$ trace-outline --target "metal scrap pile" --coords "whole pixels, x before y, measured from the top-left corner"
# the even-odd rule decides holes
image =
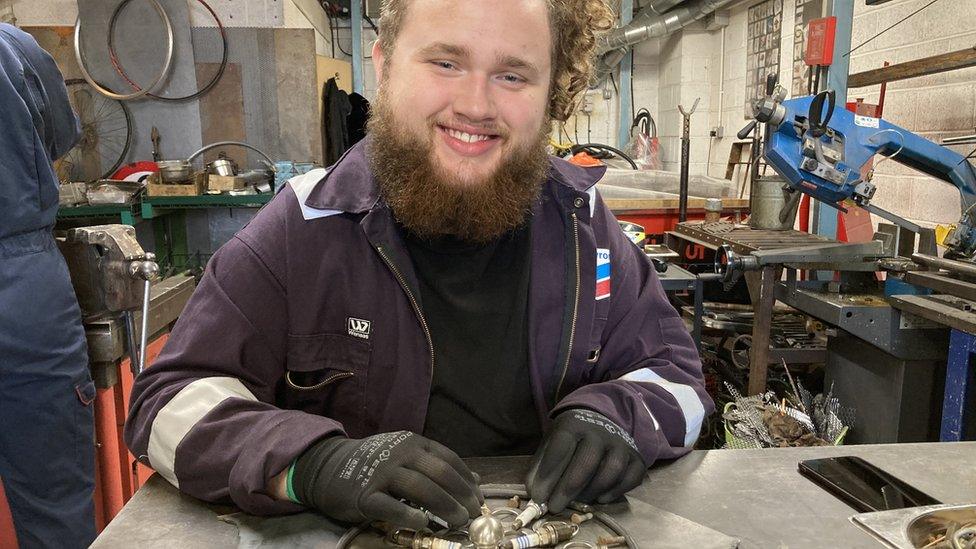
[[[793,391],[781,400],[772,391],[745,398],[733,387],[727,386],[734,399],[723,415],[729,432],[725,448],[749,448],[819,446],[838,444],[853,423],[854,413],[853,409],[842,407],[838,399],[832,395],[832,388],[826,395],[820,394],[814,396],[799,384],[793,384]]]

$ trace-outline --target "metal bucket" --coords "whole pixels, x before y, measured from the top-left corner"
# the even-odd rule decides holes
[[[772,230],[788,230],[793,228],[800,196],[800,192],[784,190],[784,186],[788,188],[786,180],[778,176],[765,176],[756,179],[753,183],[750,199],[751,211],[748,225],[755,229]]]

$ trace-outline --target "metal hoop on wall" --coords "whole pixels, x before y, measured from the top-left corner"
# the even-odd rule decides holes
[[[153,6],[163,21],[167,35],[167,48],[166,59],[160,72],[152,84],[131,94],[118,94],[98,84],[92,77],[87,68],[81,46],[81,18],[79,14],[74,27],[74,52],[81,74],[91,87],[104,96],[120,101],[127,101],[139,98],[147,94],[158,86],[167,75],[172,64],[174,49],[174,35],[171,21],[167,14],[158,0],[148,0]]]
[[[228,63],[228,41],[225,29],[217,14],[205,0],[197,0],[210,14],[216,23],[222,42],[222,55],[218,70],[207,84],[192,94],[179,97],[167,97],[156,95],[148,92],[145,96],[162,101],[173,102],[189,101],[203,96],[215,86],[221,78]],[[140,90],[140,86],[133,81],[127,74],[118,59],[114,42],[114,34],[118,18],[123,8],[132,0],[123,0],[115,9],[110,20],[108,36],[108,43],[111,62],[119,75],[135,89]]]

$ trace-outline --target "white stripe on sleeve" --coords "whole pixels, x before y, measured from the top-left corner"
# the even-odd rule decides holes
[[[643,368],[626,374],[618,379],[628,381],[654,384],[664,389],[672,395],[678,404],[685,419],[686,431],[684,443],[686,447],[692,446],[697,439],[700,433],[705,414],[704,407],[697,393],[691,386],[666,380],[649,368]]]
[[[239,379],[231,377],[209,377],[196,380],[184,387],[164,406],[160,409],[152,423],[147,453],[151,466],[173,485],[179,488],[179,482],[175,472],[176,449],[188,432],[207,414],[225,400],[229,398],[241,398],[254,401],[259,400],[243,384]]]

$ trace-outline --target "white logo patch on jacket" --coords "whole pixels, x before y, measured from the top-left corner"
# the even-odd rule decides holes
[[[352,336],[364,339],[369,339],[371,327],[371,321],[355,318],[347,317],[348,334]]]

